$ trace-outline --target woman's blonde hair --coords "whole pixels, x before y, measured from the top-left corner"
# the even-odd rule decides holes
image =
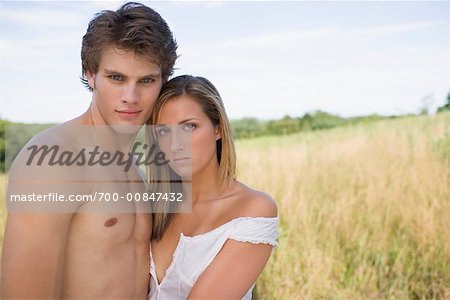
[[[157,124],[160,112],[165,103],[176,97],[185,95],[188,96],[199,104],[214,126],[218,127],[221,138],[216,141],[216,152],[219,165],[219,183],[222,190],[227,188],[235,177],[236,167],[236,156],[233,138],[233,133],[221,98],[219,93],[213,84],[205,78],[188,75],[181,75],[170,80],[164,84],[160,93],[159,97],[154,106],[152,114],[149,121],[151,125]],[[152,239],[160,239],[164,233],[173,216],[172,209],[171,213],[167,212],[167,207],[165,207],[163,212],[159,207],[153,216],[153,222]],[[176,181],[178,180],[171,170],[166,170],[152,175],[152,170],[149,170],[149,178],[155,179],[155,176],[163,176],[167,179]]]

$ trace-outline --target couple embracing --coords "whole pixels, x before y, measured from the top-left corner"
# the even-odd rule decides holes
[[[183,212],[183,205],[175,206],[171,212],[141,209],[142,202],[127,203],[125,210],[98,211],[86,209],[90,204],[71,203],[69,208],[58,212],[25,210],[9,211],[4,239],[2,263],[2,299],[228,299],[251,299],[252,289],[277,243],[277,208],[273,199],[262,192],[251,189],[235,178],[236,157],[231,128],[222,100],[215,86],[205,78],[183,75],[170,79],[177,56],[177,45],[168,26],[158,13],[146,6],[138,3],[126,3],[116,11],[102,11],[93,18],[83,39],[81,54],[82,62],[82,81],[92,93],[92,101],[87,111],[79,117],[36,135],[29,143],[44,144],[65,144],[65,148],[77,148],[70,128],[86,126],[90,128],[151,125],[146,135],[154,136],[168,163],[166,167],[179,184],[177,188],[189,201],[189,213]],[[28,170],[26,151],[21,150],[9,172],[7,200],[18,190],[29,193],[49,192],[49,185],[35,183],[59,180],[58,188],[64,185],[73,193],[93,194],[100,190],[107,192],[116,189],[119,183],[104,186],[99,178],[111,182],[121,182],[116,175],[118,170],[97,173],[82,165],[75,171],[62,167],[49,170],[36,168]],[[146,177],[136,167],[125,175],[126,181],[135,183],[126,190],[135,193],[150,193],[155,172],[150,165]],[[113,145],[125,152],[129,151],[136,134],[122,135],[127,137],[119,142],[101,140],[102,147],[107,149]],[[77,172],[77,184],[65,180]]]

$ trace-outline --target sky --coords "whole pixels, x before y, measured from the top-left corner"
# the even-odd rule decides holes
[[[162,15],[172,29],[179,46],[175,75],[189,74],[207,77],[220,90],[229,118],[255,117],[261,119],[277,119],[287,115],[296,117],[319,109],[346,117],[372,114],[393,115],[419,112],[426,105],[433,111],[443,104],[450,89],[450,2],[427,1],[419,2],[395,1],[372,2],[362,1],[321,1],[257,2],[251,1],[179,2],[142,1]],[[80,51],[82,37],[92,16],[103,9],[115,10],[124,2],[76,1],[67,2],[57,1],[34,2],[26,1],[0,1],[0,118],[20,122],[54,123],[69,120],[83,113],[91,102],[91,95],[80,82],[81,68]]]

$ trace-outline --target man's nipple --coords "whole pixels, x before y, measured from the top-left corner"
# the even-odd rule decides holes
[[[114,217],[109,219],[104,223],[105,228],[106,227],[110,227],[114,226],[117,222],[117,218]]]

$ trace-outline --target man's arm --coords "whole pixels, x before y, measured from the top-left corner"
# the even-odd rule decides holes
[[[8,203],[8,214],[3,243],[1,286],[1,299],[40,298],[52,299],[61,298],[65,252],[70,223],[73,213],[66,213],[76,210],[76,204],[72,204],[45,202],[18,202],[12,201],[12,195],[46,195],[50,193],[67,194],[69,185],[63,183],[69,178],[70,173],[62,167],[49,165],[47,156],[42,165],[26,165],[30,153],[23,149],[32,144],[46,145],[45,141],[38,141],[34,139],[21,150],[10,169],[8,179],[8,184],[5,202]],[[64,213],[56,213],[54,207],[67,206]],[[54,145],[50,141],[47,145]]]
[[[68,230],[72,214],[50,213],[14,213],[8,215],[4,239],[2,262],[2,274],[1,278],[2,284],[2,299],[31,298],[37,298],[56,299],[61,298],[65,250],[68,234]]]

